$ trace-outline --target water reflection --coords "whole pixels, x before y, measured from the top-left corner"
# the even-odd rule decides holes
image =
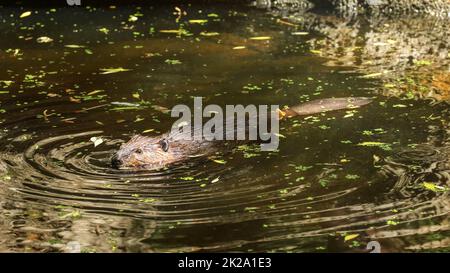
[[[379,91],[381,95],[411,98],[430,99],[434,101],[449,101],[450,81],[449,51],[450,38],[448,26],[448,20],[434,17],[424,17],[404,16],[400,19],[396,17],[392,18],[375,16],[371,17],[339,17],[300,12],[284,15],[285,19],[296,24],[302,29],[319,33],[323,36],[308,41],[312,49],[327,59],[325,64],[331,66],[351,67],[362,73],[368,78],[380,79],[382,83]]]

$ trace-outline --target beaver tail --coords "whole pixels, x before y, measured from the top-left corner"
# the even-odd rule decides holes
[[[367,97],[347,97],[343,98],[333,98],[321,99],[315,100],[298,105],[290,107],[286,109],[280,110],[280,118],[294,117],[295,116],[309,115],[331,111],[337,110],[358,108],[372,102],[372,99]]]

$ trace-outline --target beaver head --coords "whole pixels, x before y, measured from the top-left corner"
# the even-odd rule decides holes
[[[117,168],[134,168],[157,169],[164,167],[168,163],[173,162],[174,157],[170,150],[170,145],[168,139],[162,136],[156,137],[148,137],[139,135],[135,135],[126,143],[122,144],[120,148],[112,158],[111,161],[112,165]]]

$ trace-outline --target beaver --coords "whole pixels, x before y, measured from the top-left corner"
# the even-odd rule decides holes
[[[119,149],[113,156],[111,160],[112,166],[116,168],[137,169],[155,170],[163,168],[175,163],[186,161],[193,157],[211,154],[217,150],[217,146],[214,145],[216,141],[196,138],[187,138],[183,133],[171,131],[158,136],[149,136],[135,135],[127,142],[121,145]],[[332,98],[315,100],[292,107],[287,108],[279,111],[279,118],[282,120],[291,117],[315,114],[329,111],[345,109],[353,109],[370,103],[373,99],[365,97],[348,97],[344,98]],[[193,134],[197,133],[193,130]]]

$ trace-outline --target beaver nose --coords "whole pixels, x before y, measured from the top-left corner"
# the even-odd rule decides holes
[[[111,163],[113,167],[117,168],[121,166],[123,162],[116,156],[118,155],[114,155],[111,159]]]

